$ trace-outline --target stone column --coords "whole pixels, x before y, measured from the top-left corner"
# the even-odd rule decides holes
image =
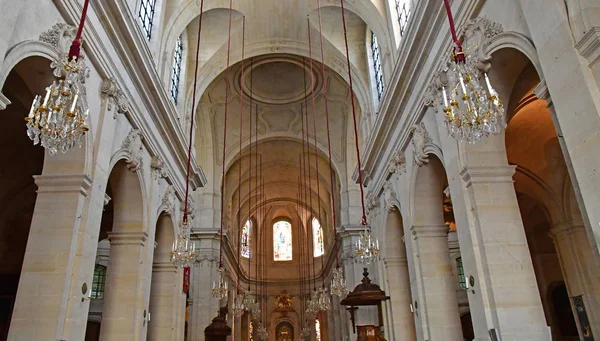
[[[412,300],[410,286],[410,282],[407,257],[402,255],[398,257],[386,257],[385,262],[389,287],[389,292],[391,303],[394,335],[387,335],[391,340],[416,341],[416,335],[414,319],[410,307]]]
[[[148,325],[148,341],[177,340],[177,336],[181,333],[178,329],[178,320],[181,314],[179,312],[180,308],[181,276],[177,271],[177,267],[170,262],[154,262],[152,272],[152,278],[150,298],[150,307],[151,319]]]
[[[189,296],[190,306],[188,326],[188,341],[205,341],[204,330],[211,322],[218,312],[220,302],[212,297],[212,284],[215,279],[218,266],[218,258],[213,256],[212,253],[206,254],[199,253],[197,256],[197,262],[192,266],[191,271],[190,292]],[[201,250],[197,243],[197,250]]]
[[[597,261],[600,261],[600,171],[600,158],[594,157],[600,148],[600,96],[599,89],[600,71],[594,76],[589,61],[597,64],[599,29],[589,27],[589,32],[584,36],[578,31],[577,22],[571,22],[567,16],[564,0],[519,0],[532,39],[537,51],[541,68],[555,108],[552,117],[563,152],[587,233]],[[598,12],[582,5],[584,1],[565,1],[571,14],[577,16],[579,11],[584,10],[588,16]],[[578,2],[584,8],[574,8]],[[588,0],[588,4],[597,3]]]
[[[546,324],[535,275],[512,179],[516,166],[509,166],[504,159],[504,166],[465,166],[460,174],[464,183],[464,187],[458,179],[449,174],[450,183],[461,251],[467,282],[472,275],[475,282],[468,289],[469,303],[472,316],[476,340],[489,340],[489,330],[495,329],[502,340],[515,340],[546,341],[551,340],[550,331]],[[466,188],[466,197],[461,196],[462,189]],[[474,157],[479,155],[473,151],[470,155]]]
[[[438,225],[412,225],[411,230],[414,241],[416,259],[415,263],[416,271],[422,293],[421,299],[418,303],[418,312],[422,314],[423,328],[428,330],[424,335],[429,335],[429,341],[459,341],[463,340],[452,268],[449,257],[448,238],[448,227],[442,223]],[[441,206],[437,209],[442,210]]]
[[[148,313],[148,306],[144,299],[144,294],[141,289],[145,286],[144,269],[142,265],[146,256],[145,247],[148,233],[141,231],[109,232],[109,239],[111,246],[109,264],[107,272],[106,288],[100,334],[100,341],[124,340],[141,341],[146,340],[146,333]]]
[[[49,176],[44,175],[34,177],[38,188],[38,193],[19,282],[8,339],[12,341],[41,340],[47,339],[61,340],[65,331],[83,337],[85,330],[88,304],[83,302],[81,288],[84,281],[77,281],[77,285],[70,285],[74,272],[88,266],[93,269],[93,255],[87,261],[78,258],[78,246],[82,237],[82,217],[87,196],[91,186],[91,181],[86,175],[69,175]]]
[[[559,258],[562,271],[568,292],[571,297],[582,295],[594,337],[600,336],[600,272],[597,265],[594,260],[592,251],[583,224],[579,222],[568,221],[557,224],[551,229],[550,234],[554,242]],[[574,309],[573,313],[578,326],[580,335],[584,335],[578,320],[576,311]]]

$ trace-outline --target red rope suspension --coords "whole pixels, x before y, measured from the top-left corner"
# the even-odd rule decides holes
[[[355,106],[351,68],[349,53],[346,23],[345,15],[344,0],[340,0],[341,5],[344,36],[345,44],[346,56],[348,71],[349,83],[351,99],[351,105],[353,120],[353,125],[355,137],[355,145],[357,158],[358,170],[358,180],[360,188],[360,193],[362,212],[362,224],[367,225],[366,213],[364,199],[364,194],[361,162],[358,138],[358,134],[356,118]]]
[[[225,78],[226,85],[225,90],[224,120],[224,133],[223,140],[222,163],[222,170],[221,193],[221,213],[220,236],[219,261],[219,267],[222,268],[222,258],[223,236],[224,214],[224,205],[225,195],[224,191],[225,179],[225,159],[227,131],[227,116],[228,110],[229,88],[229,79],[226,73]],[[232,0],[229,0],[229,20],[228,41],[226,70],[229,68],[230,58],[231,28],[232,24]]]
[[[242,156],[242,143],[243,121],[243,100],[240,94],[240,108],[239,112],[240,120],[239,125],[239,132],[240,136],[239,143],[239,148],[240,162],[238,176],[239,185],[238,196],[238,212],[237,216],[238,224],[240,227],[238,230],[237,255],[237,280],[236,287],[239,292],[239,288],[240,277],[240,254],[242,230],[241,213],[241,192],[242,174],[241,170],[242,166],[241,160]],[[244,66],[245,44],[245,16],[243,17],[242,40],[242,64],[241,79],[244,80]]]
[[[188,223],[188,209],[189,187],[190,180],[191,158],[193,132],[195,112],[196,99],[197,91],[197,85],[199,62],[199,54],[201,39],[202,20],[203,14],[203,8],[204,0],[201,0],[200,9],[198,32],[197,44],[196,53],[196,58],[193,89],[192,105],[190,119],[189,143],[188,150],[187,167],[186,176],[186,180],[185,197],[184,204],[183,223]]]
[[[320,0],[317,0],[318,6],[318,15],[320,40],[321,65],[324,84],[323,89],[326,118],[327,140],[328,156],[330,175],[330,186],[332,210],[332,220],[333,224],[332,228],[334,239],[334,246],[335,244],[335,240],[337,224],[336,219],[336,210],[334,178],[331,148],[330,125],[328,106],[327,76],[324,57],[323,36],[322,30],[321,7]],[[309,40],[309,53],[312,54],[312,50],[310,28],[310,20],[309,22],[308,30]],[[336,249],[335,251],[336,259],[336,268],[339,268],[339,255]],[[312,58],[311,60],[311,69],[312,67]]]
[[[449,22],[450,29],[452,36],[452,38],[455,44],[453,55],[456,62],[465,62],[465,56],[462,48],[462,44],[458,38],[457,35],[450,5],[449,0],[444,0],[444,3],[448,18]]]
[[[85,0],[83,7],[81,16],[78,28],[75,39],[74,39],[70,48],[68,57],[70,61],[73,57],[78,58],[80,57],[81,38],[85,22],[87,16],[87,12],[89,4],[89,0]]]

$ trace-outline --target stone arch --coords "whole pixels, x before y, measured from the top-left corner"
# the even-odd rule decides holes
[[[406,236],[402,217],[398,206],[392,206],[389,210],[386,218],[385,235],[385,262],[390,295],[391,299],[393,327],[394,338],[407,341],[416,341],[416,337],[415,321],[410,308],[412,302],[411,287],[411,283],[408,265],[408,259],[405,236]]]
[[[52,73],[54,67],[52,63],[56,63],[60,60],[62,52],[56,47],[41,41],[27,40],[19,43],[9,49],[0,70],[0,88],[3,88],[11,72],[16,72],[15,70],[21,65],[27,64],[27,66],[38,64],[42,60],[49,62],[47,69],[42,70],[43,75],[28,75],[20,76],[30,88],[34,95],[43,93],[45,87],[51,84],[55,77]],[[90,129],[87,133],[83,141],[81,148],[76,147],[66,154],[47,155],[44,159],[44,175],[64,175],[66,170],[69,174],[91,174],[93,166],[92,137],[94,133],[93,127],[89,119],[88,124]],[[24,116],[28,113],[24,112]],[[38,77],[37,80],[33,77]]]

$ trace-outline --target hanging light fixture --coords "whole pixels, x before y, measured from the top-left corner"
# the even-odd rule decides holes
[[[259,323],[259,325],[257,329],[257,337],[262,340],[265,341],[269,340],[268,339],[268,332],[266,327],[261,323]]]
[[[246,309],[244,304],[243,302],[244,298],[244,294],[242,293],[238,293],[234,299],[233,308],[232,306],[233,314],[237,317],[239,317],[243,315]]]
[[[81,146],[84,136],[89,129],[86,122],[90,109],[84,108],[85,102],[80,100],[85,96],[84,80],[88,71],[80,54],[81,36],[86,17],[89,0],[85,0],[77,33],[67,56],[60,61],[63,74],[49,86],[46,89],[45,97],[36,94],[29,113],[25,119],[28,137],[33,141],[35,145],[40,144],[49,151],[50,155],[54,155],[59,151],[65,153],[77,146]]]
[[[343,270],[341,267],[338,267],[333,270],[333,276],[331,284],[331,294],[340,297],[344,297],[348,292],[346,281],[344,277]]]
[[[220,300],[226,297],[227,297],[228,291],[228,284],[224,274],[224,269],[220,266],[217,271],[217,278],[213,283],[212,289],[212,293],[213,297]]]
[[[190,227],[187,220],[186,216],[180,225],[179,232],[177,237],[173,243],[172,248],[170,255],[171,262],[175,265],[182,268],[191,266],[195,260],[195,244],[191,242],[189,237]]]
[[[496,135],[501,131],[501,127],[506,128],[505,110],[497,92],[492,87],[486,72],[482,74],[476,66],[476,59],[463,51],[462,43],[458,40],[449,2],[448,0],[444,0],[453,40],[455,45],[452,49],[450,65],[447,74],[448,85],[442,87],[443,108],[445,116],[445,125],[450,135],[457,140],[472,143],[479,142],[492,135]]]
[[[366,226],[365,225],[365,229],[360,233],[360,238],[355,242],[356,251],[356,255],[359,259],[359,261],[365,264],[370,264],[378,260],[380,252],[378,240],[373,240],[370,227]]]
[[[324,287],[322,287],[319,291],[318,302],[318,306],[320,311],[326,311],[330,309],[331,309],[331,299],[329,291]]]

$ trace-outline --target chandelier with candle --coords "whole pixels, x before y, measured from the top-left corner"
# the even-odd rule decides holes
[[[267,328],[261,323],[260,323],[257,329],[257,336],[260,340],[267,341],[269,336],[268,333]]]
[[[444,123],[450,135],[460,141],[471,143],[479,142],[492,135],[496,135],[501,131],[501,127],[506,128],[505,110],[502,103],[490,82],[487,73],[481,73],[475,64],[476,60],[473,56],[467,55],[457,37],[450,7],[448,0],[444,0],[445,5],[450,24],[450,28],[455,45],[452,49],[450,65],[447,74],[448,85],[441,88],[445,118]]]
[[[360,232],[360,236],[355,245],[356,249],[356,256],[358,257],[359,261],[365,264],[370,264],[378,260],[380,252],[378,240],[374,240],[372,236],[370,227],[366,226],[362,232]]]
[[[344,297],[348,292],[346,281],[344,277],[343,270],[341,267],[338,267],[333,270],[333,277],[331,283],[331,294],[340,297]]]
[[[172,248],[170,255],[171,262],[175,265],[182,268],[191,266],[195,260],[195,244],[189,240],[189,225],[186,216],[184,221],[182,221],[179,232],[176,239],[173,243]]]
[[[40,144],[49,151],[50,155],[54,155],[59,151],[65,153],[77,146],[81,146],[84,136],[89,129],[86,123],[89,111],[82,100],[85,95],[84,80],[88,71],[80,54],[81,36],[86,17],[89,0],[85,0],[78,30],[75,38],[66,57],[60,61],[62,76],[47,87],[45,96],[36,95],[34,99],[28,115],[25,119],[28,137],[33,141],[35,145]]]
[[[219,299],[219,300],[224,298],[227,297],[228,291],[228,283],[222,267],[219,267],[217,271],[217,277],[215,281],[213,283],[212,290],[212,294],[214,298]]]
[[[233,314],[237,317],[239,317],[243,315],[246,309],[244,303],[243,304],[244,296],[242,293],[238,293],[234,299],[233,307],[232,308]]]
[[[327,311],[332,308],[331,307],[331,299],[329,291],[324,287],[323,287],[319,290],[318,297],[318,307],[320,311]]]

